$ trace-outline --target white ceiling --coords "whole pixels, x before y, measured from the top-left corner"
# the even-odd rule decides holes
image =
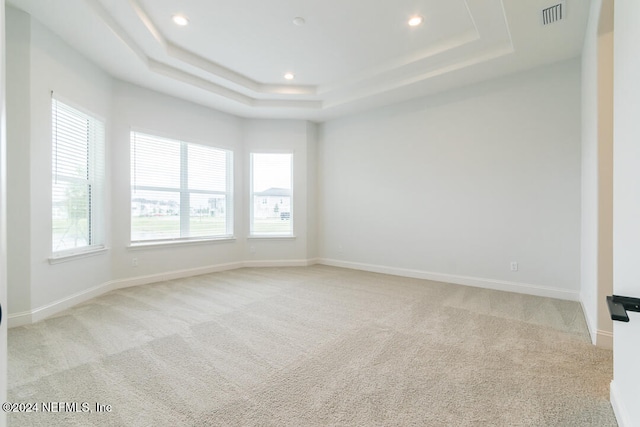
[[[580,55],[588,16],[589,2],[585,0],[565,0],[563,21],[542,26],[541,10],[561,0],[235,0],[7,0],[10,4],[29,13],[76,49],[115,77],[224,111],[248,117],[299,118],[320,121],[429,94]],[[177,13],[185,14],[190,21],[187,27],[177,27],[170,18]],[[420,27],[408,27],[407,20],[415,14],[424,16],[425,22]],[[295,17],[303,17],[307,24],[299,26],[292,23]],[[295,80],[284,79],[285,72],[295,73]]]

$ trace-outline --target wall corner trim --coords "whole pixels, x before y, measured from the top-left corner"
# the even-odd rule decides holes
[[[613,348],[613,332],[600,329],[593,323],[588,311],[584,303],[584,299],[582,295],[580,295],[580,302],[591,340],[592,344],[600,348],[612,350]]]
[[[630,427],[632,426],[628,412],[622,404],[622,400],[618,397],[620,393],[618,389],[617,384],[614,379],[610,385],[610,401],[619,427]]]
[[[606,349],[613,350],[613,333],[609,331],[606,331],[598,329],[596,335],[596,346],[602,348]]]

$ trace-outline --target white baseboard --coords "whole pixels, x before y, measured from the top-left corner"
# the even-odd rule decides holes
[[[74,294],[46,305],[27,311],[8,315],[8,326],[9,328],[31,324],[46,318],[80,303],[103,294],[111,290],[108,283],[104,283]]]
[[[114,280],[107,283],[109,290],[120,289],[130,287],[165,281],[195,276],[217,272],[236,269],[244,267],[243,262],[235,262],[231,263],[228,263],[196,268],[179,270],[129,278]]]
[[[610,401],[619,427],[632,427],[632,422],[631,424],[630,417],[626,409],[621,402],[623,402],[619,398],[619,393],[616,382],[612,381],[610,385]]]
[[[245,267],[304,267],[312,265],[317,263],[317,259],[300,259],[298,260],[262,260],[244,261],[242,266]]]
[[[497,290],[553,298],[574,301],[579,301],[579,293],[576,291],[569,291],[564,289],[548,287],[530,284],[455,275],[418,270],[384,266],[329,259],[319,259],[318,263],[326,265],[353,269],[386,274],[462,285]]]
[[[308,260],[302,260],[242,261],[196,268],[179,270],[129,278],[113,280],[93,287],[32,310],[8,315],[8,328],[26,325],[45,319],[71,307],[89,300],[112,290],[189,277],[247,267],[285,267],[308,266],[318,263],[316,258]]]
[[[32,311],[26,311],[10,314],[7,317],[7,327],[9,328],[21,326],[26,325],[33,323],[32,316]]]
[[[592,344],[598,347],[611,350],[613,349],[613,332],[599,329],[597,327],[593,322],[593,320],[590,315],[583,302],[582,295],[580,298],[580,302],[587,326],[591,339]]]
[[[315,258],[311,259],[243,261],[167,272],[110,281],[26,312],[12,314],[8,315],[8,328],[30,324],[54,315],[66,309],[112,290],[176,279],[247,267],[298,267],[319,264],[387,274],[477,287],[532,295],[578,301],[578,293],[560,289],[512,282],[461,276],[407,269],[327,259]]]

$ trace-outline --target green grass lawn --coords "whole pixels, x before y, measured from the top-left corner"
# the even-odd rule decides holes
[[[155,217],[132,217],[132,240],[144,240],[180,238],[180,220],[178,216],[157,216]],[[192,237],[218,236],[226,234],[226,222],[224,217],[201,216],[203,217],[190,217],[190,233]],[[81,220],[74,224],[69,220],[55,219],[53,223],[53,231],[54,241],[61,238],[74,240],[78,237],[86,238],[86,220]],[[291,234],[291,221],[277,218],[270,219],[255,219],[253,230],[254,234]]]
[[[155,217],[132,217],[133,240],[137,240],[137,236],[143,239],[150,238],[176,238],[180,236],[180,218],[177,216],[157,216]],[[190,234],[195,237],[199,236],[220,235],[226,234],[226,223],[224,217],[217,217],[204,216],[200,217],[190,217]]]
[[[154,217],[132,217],[133,240],[152,238],[177,238],[180,234],[180,220],[178,216],[158,216]],[[192,237],[197,237],[226,234],[226,222],[224,217],[218,217],[202,216],[202,217],[190,217],[190,233]],[[273,219],[261,219],[255,221],[254,226],[254,232],[260,234],[290,234],[291,220],[282,220],[278,218]],[[154,235],[158,237],[150,237]]]

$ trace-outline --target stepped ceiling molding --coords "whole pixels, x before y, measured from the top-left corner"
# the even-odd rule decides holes
[[[78,51],[116,78],[224,111],[247,117],[292,118],[321,121],[442,91],[580,55],[588,14],[588,1],[574,0],[563,2],[563,19],[543,26],[542,10],[561,2],[544,0],[337,0],[310,1],[292,0],[63,0],[8,0],[9,4],[30,14]],[[188,18],[188,26],[178,26],[171,20],[177,13]],[[408,19],[420,15],[425,21],[416,27],[408,26]],[[285,72],[294,74],[293,80],[284,79]]]

